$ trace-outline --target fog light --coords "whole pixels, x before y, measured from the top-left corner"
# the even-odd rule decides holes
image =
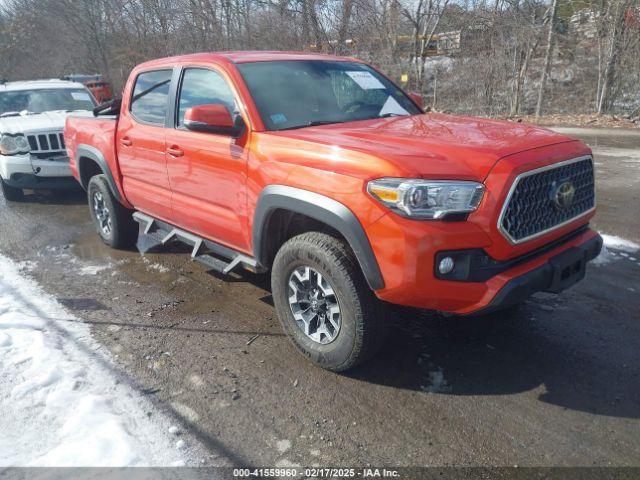
[[[450,257],[444,257],[440,262],[438,267],[439,271],[439,273],[444,275],[448,274],[453,271],[455,265],[454,260]]]

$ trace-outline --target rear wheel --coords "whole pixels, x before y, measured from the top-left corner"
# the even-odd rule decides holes
[[[383,342],[387,326],[384,313],[386,309],[370,290],[353,254],[344,241],[326,234],[315,232],[308,232],[295,237],[286,242],[277,253],[272,270],[272,291],[275,305],[284,330],[301,353],[318,365],[331,371],[343,371],[353,367],[375,354]]]
[[[97,231],[104,243],[114,248],[121,249],[130,247],[134,245],[137,239],[138,229],[137,223],[132,219],[132,211],[122,206],[113,195],[110,188],[105,175],[101,174],[91,178],[88,185],[88,199],[90,211],[95,226]]]
[[[0,179],[2,191],[4,196],[7,201],[22,201],[24,198],[24,193],[22,189],[10,186],[4,180]]]

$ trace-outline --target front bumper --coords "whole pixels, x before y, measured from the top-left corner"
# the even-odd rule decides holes
[[[47,189],[68,188],[77,184],[72,175],[68,160],[64,161],[58,160],[54,161],[39,159],[31,159],[31,155],[24,155],[0,156],[0,177],[9,185],[17,188],[36,189]]]
[[[395,304],[465,315],[507,307],[511,298],[515,304],[536,291],[550,290],[549,281],[539,278],[540,273],[527,276],[529,272],[542,268],[541,272],[547,272],[554,257],[574,248],[588,250],[585,263],[599,254],[601,242],[599,235],[584,224],[575,226],[572,232],[566,233],[564,238],[556,237],[545,244],[528,251],[491,264],[490,267],[463,281],[437,278],[435,270],[438,252],[474,249],[481,249],[487,253],[494,243],[483,230],[471,222],[416,222],[390,215],[386,215],[369,226],[366,231],[383,276],[385,287],[374,292],[380,299]],[[522,277],[517,283],[510,283]]]
[[[586,269],[586,264],[597,257],[602,249],[603,241],[600,235],[596,234],[592,238],[581,244],[569,248],[550,258],[543,264],[523,274],[508,281],[499,291],[487,306],[471,313],[481,315],[504,309],[522,302],[533,294],[541,291],[553,293],[558,293],[572,286],[584,278]]]

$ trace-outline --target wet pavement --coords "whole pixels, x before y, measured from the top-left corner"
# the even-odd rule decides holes
[[[156,407],[177,417],[184,424],[182,436],[203,465],[325,466],[528,465],[640,465],[640,254],[613,250],[588,269],[586,280],[560,296],[537,294],[521,307],[485,318],[459,319],[412,311],[397,311],[389,340],[378,357],[346,375],[333,374],[310,365],[295,351],[281,331],[271,300],[267,276],[244,273],[223,277],[188,259],[187,249],[178,247],[142,256],[137,251],[116,252],[103,245],[92,230],[84,194],[78,193],[30,195],[26,203],[8,204],[0,196],[0,252],[15,259],[78,317],[91,324],[94,337],[111,351],[122,377],[152,399]],[[640,134],[580,129],[570,134],[582,137],[595,148],[599,210],[593,225],[599,230],[640,244]]]

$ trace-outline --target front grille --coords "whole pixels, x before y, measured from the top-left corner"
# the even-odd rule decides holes
[[[65,150],[65,146],[62,132],[57,132],[49,133],[48,132],[35,134],[27,135],[27,139],[32,153],[37,153],[60,152]]]
[[[56,161],[63,162],[68,162],[69,159],[65,151],[60,151],[58,152],[43,152],[31,153],[32,158],[34,157],[40,160]]]
[[[500,218],[499,227],[503,234],[513,243],[519,243],[535,237],[560,226],[591,210],[595,205],[595,197],[593,163],[591,158],[582,158],[521,174],[515,181]],[[559,201],[567,198],[569,195],[559,195],[559,191],[570,191],[573,186],[573,193],[571,201]]]

